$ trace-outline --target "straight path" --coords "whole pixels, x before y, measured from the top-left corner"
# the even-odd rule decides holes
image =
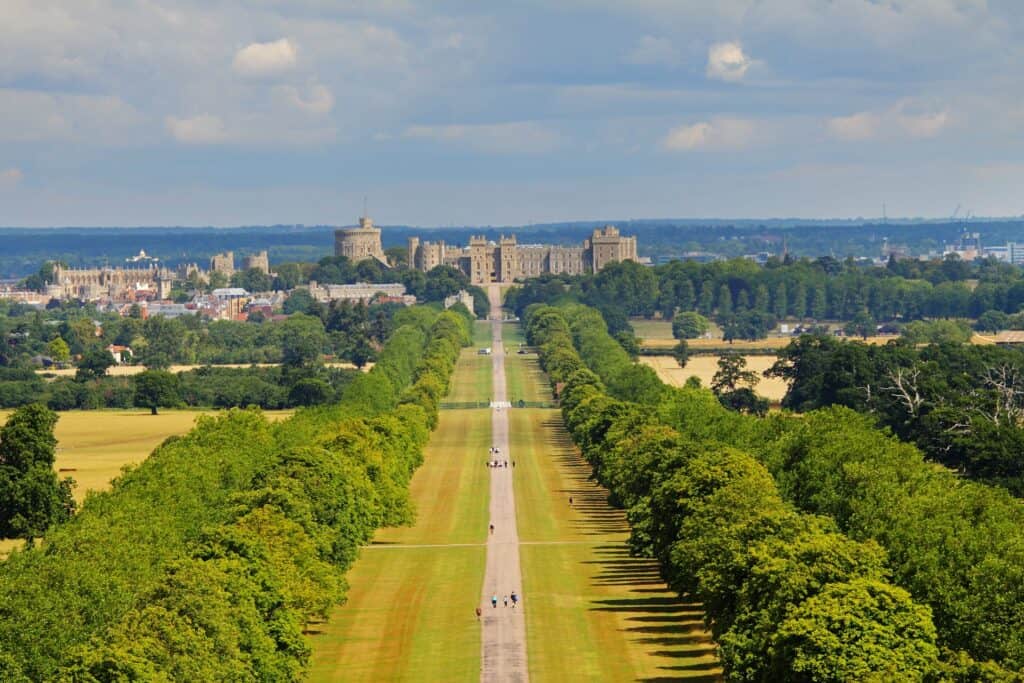
[[[507,401],[505,374],[505,352],[502,337],[501,293],[497,284],[489,287],[492,331],[492,444],[499,451],[493,458],[509,463],[509,467],[491,468],[490,497],[490,517],[494,532],[489,535],[482,598],[483,609],[481,649],[481,682],[528,681],[525,620],[523,616],[524,606],[515,607],[512,601],[507,608],[503,599],[514,592],[522,596],[522,585],[513,483],[515,453],[510,453]],[[490,605],[493,596],[497,596],[498,607]]]

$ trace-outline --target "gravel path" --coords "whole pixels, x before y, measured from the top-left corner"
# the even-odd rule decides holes
[[[495,529],[488,537],[486,565],[482,599],[482,651],[481,682],[528,681],[524,609],[529,600],[522,597],[522,582],[513,488],[513,454],[509,452],[507,402],[504,366],[504,349],[502,340],[500,291],[497,286],[491,286],[488,291],[491,302],[493,382],[492,415],[492,443],[501,453],[492,457],[509,463],[509,467],[494,468],[491,472],[490,501],[490,522]],[[516,608],[510,599],[506,608],[504,598],[514,592],[521,598]],[[497,608],[491,606],[491,599],[495,594],[498,599]]]

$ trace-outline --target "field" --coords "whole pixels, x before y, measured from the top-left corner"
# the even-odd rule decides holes
[[[109,368],[107,372],[108,376],[133,376],[146,370],[146,366],[138,365],[117,365]],[[38,370],[40,374],[52,375],[56,377],[74,377],[77,371],[75,368],[56,369]],[[261,363],[257,364],[216,364],[209,367],[226,368],[274,367],[278,364]],[[183,372],[197,369],[201,367],[207,367],[202,365],[171,365],[168,370],[175,373]],[[339,368],[356,369],[352,363],[346,362],[327,362],[326,366]],[[367,364],[361,369],[367,373],[373,366],[372,362]]]
[[[159,415],[153,416],[147,411],[96,410],[60,412],[55,432],[58,442],[55,465],[61,477],[70,476],[77,482],[73,497],[80,503],[88,490],[106,490],[110,481],[119,474],[123,466],[143,461],[167,436],[182,434],[190,430],[200,414],[211,414],[215,411],[162,410]],[[0,557],[4,557],[14,547],[20,547],[21,541],[0,540]],[[264,411],[271,420],[282,419],[290,415],[293,411]],[[0,422],[5,421],[12,410],[0,411]]]
[[[506,378],[508,399],[514,404],[521,399],[530,402],[552,401],[552,397],[548,382],[539,366],[537,355],[533,353],[525,354],[517,354],[520,344],[525,342],[520,325],[508,323],[504,325],[502,332],[506,347],[509,351],[506,361]]]
[[[717,371],[717,363],[719,356],[711,355],[696,355],[689,358],[685,368],[681,368],[672,356],[639,356],[639,362],[654,369],[662,381],[672,386],[682,386],[689,377],[694,376],[698,377],[703,387],[710,387],[713,377]],[[747,368],[757,373],[761,379],[755,388],[755,392],[774,403],[781,401],[787,390],[787,384],[783,379],[763,377],[763,372],[773,365],[776,360],[776,356],[756,355],[743,356],[747,362]]]
[[[347,577],[351,587],[346,605],[335,609],[328,623],[312,627],[313,660],[309,679],[315,681],[392,680],[415,681],[479,681],[480,653],[480,626],[474,614],[483,580],[487,519],[489,469],[485,465],[490,438],[490,409],[445,410],[425,452],[425,461],[413,477],[411,492],[418,514],[414,527],[379,530],[371,547],[365,549]]]

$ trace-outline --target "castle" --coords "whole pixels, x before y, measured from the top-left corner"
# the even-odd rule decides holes
[[[473,284],[505,283],[546,274],[562,274],[577,275],[599,271],[607,264],[620,261],[637,260],[637,238],[621,235],[616,227],[608,225],[603,228],[594,230],[591,237],[578,246],[518,244],[514,235],[501,237],[497,243],[480,236],[473,236],[466,247],[451,247],[440,241],[436,242],[422,241],[417,237],[408,238],[408,267],[426,272],[439,265],[449,265],[465,273]],[[341,228],[335,232],[335,254],[357,262],[371,257],[387,264],[381,244],[381,230],[375,227],[370,219],[363,217],[358,227]]]

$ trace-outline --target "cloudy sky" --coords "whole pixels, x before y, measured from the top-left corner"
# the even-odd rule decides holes
[[[958,204],[980,216],[1024,214],[1024,2],[1009,0],[516,0],[510,2],[422,0],[0,0],[0,225],[215,225],[352,222],[367,195],[371,214],[383,224],[512,224],[574,219],[665,217],[877,217],[886,203],[890,216],[948,216]]]

